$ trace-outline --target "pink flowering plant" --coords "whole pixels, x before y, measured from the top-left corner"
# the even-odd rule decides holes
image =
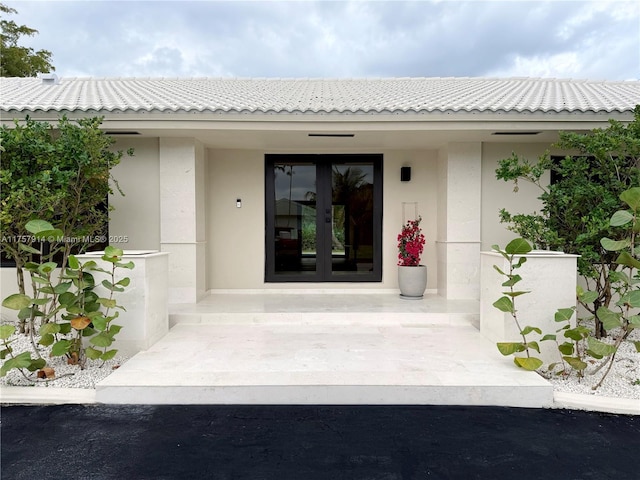
[[[420,227],[421,217],[419,217],[415,220],[409,220],[402,228],[402,232],[397,236],[398,244],[398,266],[419,266],[425,243],[425,238]]]

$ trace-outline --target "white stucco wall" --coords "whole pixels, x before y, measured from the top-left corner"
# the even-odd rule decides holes
[[[426,239],[425,248],[421,263],[427,266],[428,270],[427,290],[435,291],[437,287],[437,271],[438,267],[436,257],[437,216],[438,200],[437,155],[436,150],[425,150],[421,151],[384,151],[383,166],[384,183],[383,192],[383,279],[381,288],[394,289],[398,288],[397,277],[397,238],[404,221],[402,203],[417,203],[418,214],[422,217],[422,229]],[[400,170],[402,166],[412,166],[411,182],[400,182]],[[412,209],[407,207],[407,219],[412,217]]]
[[[125,151],[129,148],[134,148],[134,156],[130,157],[125,154],[121,159],[121,163],[112,169],[112,175],[117,181],[124,194],[120,195],[114,186],[114,194],[110,196],[109,203],[116,209],[110,213],[109,233],[113,240],[122,240],[111,242],[113,246],[128,250],[160,250],[160,204],[158,139],[148,138],[120,137],[113,148]]]
[[[264,243],[265,214],[264,199],[264,152],[251,150],[212,150],[208,151],[207,194],[207,268],[209,289],[262,289],[363,288],[363,284],[353,283],[264,283],[265,248]],[[365,289],[397,289],[396,251],[396,237],[403,223],[402,202],[418,202],[418,212],[423,218],[423,228],[427,241],[423,262],[430,267],[429,289],[435,289],[437,274],[435,246],[437,194],[437,155],[435,151],[382,151],[383,159],[383,277],[382,283],[367,283]],[[412,166],[412,177],[410,182],[400,182],[400,166]],[[242,199],[242,208],[235,207],[237,198]]]
[[[263,282],[264,272],[264,228],[265,223],[264,200],[264,156],[260,151],[224,150],[208,150],[207,163],[208,175],[206,183],[207,218],[208,230],[207,255],[208,289],[260,288]],[[236,199],[242,199],[242,208],[236,208]]]
[[[513,214],[521,213],[526,214],[540,211],[541,203],[537,198],[542,192],[538,187],[528,182],[518,182],[519,192],[514,192],[514,183],[496,179],[495,173],[499,160],[510,157],[513,152],[533,162],[550,147],[545,144],[528,144],[484,143],[482,151],[482,206],[481,251],[489,251],[492,245],[496,244],[503,248],[511,239],[518,237],[515,233],[508,231],[504,224],[500,224],[499,215],[500,209],[504,208]],[[549,185],[549,175],[547,172],[543,178],[543,185]]]

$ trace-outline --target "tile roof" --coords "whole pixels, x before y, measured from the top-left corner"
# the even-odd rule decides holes
[[[43,80],[36,78],[1,78],[0,83],[0,110],[16,112],[55,111],[142,112],[192,112],[265,114],[376,114],[482,112],[627,112],[640,103],[640,81],[601,81],[528,78],[398,78],[366,79],[257,79],[207,78],[67,78]]]

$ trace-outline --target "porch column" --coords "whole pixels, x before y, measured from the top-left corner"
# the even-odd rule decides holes
[[[159,150],[160,170],[160,216],[161,222],[160,235],[161,251],[169,253],[169,287],[168,297],[169,303],[196,303],[205,293],[205,273],[206,269],[205,248],[205,219],[204,146],[193,138],[160,138]]]
[[[438,222],[437,245],[438,271],[438,294],[449,299],[479,299],[480,285],[481,206],[481,156],[482,144],[479,142],[449,143],[446,148],[439,151],[438,160]]]

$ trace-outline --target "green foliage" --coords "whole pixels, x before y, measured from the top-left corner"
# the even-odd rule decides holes
[[[505,248],[505,254],[510,256],[515,255],[525,255],[531,252],[532,248],[530,244],[525,239],[521,238],[516,238],[507,244]],[[520,259],[520,266],[527,259],[525,258]]]
[[[640,305],[640,280],[637,269],[638,261],[637,250],[638,242],[640,203],[640,187],[633,187],[619,194],[620,201],[630,207],[626,210],[618,210],[611,215],[610,225],[617,228],[616,235],[620,240],[602,239],[601,245],[610,251],[620,252],[615,263],[622,268],[610,272],[609,278],[612,288],[619,297],[612,307],[600,306],[596,312],[602,326],[612,337],[610,341],[602,341],[592,335],[591,330],[581,325],[571,328],[569,322],[571,309],[559,309],[555,316],[556,322],[565,323],[559,330],[568,341],[558,345],[557,335],[546,335],[543,340],[555,340],[564,362],[581,376],[585,374],[588,364],[586,360],[597,365],[592,375],[604,370],[593,389],[598,389],[610,371],[621,343],[625,341],[633,329],[640,327],[640,316],[638,312]],[[584,291],[580,286],[577,290],[578,298],[582,304],[591,302],[598,296],[598,292]],[[640,352],[640,342],[632,342],[638,352]],[[566,365],[559,373],[568,374]]]
[[[584,360],[586,339],[590,336],[590,330],[582,325],[572,327],[571,322],[576,309],[572,308],[562,308],[558,309],[554,316],[554,321],[563,325],[556,330],[556,334],[548,334],[543,336],[542,341],[554,341],[560,354],[560,364],[562,366],[557,374],[565,376],[571,374],[570,366],[579,376],[583,376],[583,372],[588,366]],[[551,364],[548,368],[549,371],[553,371],[557,364]],[[561,343],[558,341],[559,334],[566,340]]]
[[[21,294],[12,294],[3,300],[2,305],[4,307],[15,310],[21,310],[27,307],[31,304],[31,299],[27,295]]]
[[[497,342],[497,346],[500,353],[505,356],[511,355],[515,353],[523,352],[525,349],[525,345],[520,342]]]
[[[575,308],[560,308],[562,309],[558,309],[558,310],[554,316],[554,320],[557,322],[569,322],[573,316],[575,312]]]
[[[11,337],[15,332],[15,327],[12,325],[0,325],[0,339],[5,340]]]
[[[502,292],[504,296],[493,303],[494,307],[503,312],[511,315],[522,338],[522,342],[501,342],[496,344],[501,354],[506,356],[524,352],[527,357],[516,356],[513,361],[518,367],[532,371],[541,367],[544,363],[541,359],[531,356],[530,350],[534,350],[540,353],[538,342],[527,340],[527,335],[532,333],[543,334],[539,328],[531,326],[521,327],[516,310],[516,297],[530,292],[514,290],[514,286],[521,281],[523,277],[513,272],[526,262],[526,257],[521,257],[532,250],[531,246],[525,239],[517,238],[508,243],[503,251],[497,244],[491,248],[504,257],[509,262],[509,272],[503,272],[498,266],[494,265],[495,270],[507,279],[501,285],[509,289]]]
[[[0,76],[5,77],[34,77],[39,73],[47,73],[56,69],[51,63],[51,52],[46,50],[40,50],[36,51],[32,48],[21,46],[19,44],[20,38],[26,36],[34,36],[38,31],[23,25],[19,26],[14,21],[3,18],[0,21]],[[0,12],[4,15],[18,13],[15,9],[8,7],[4,4],[0,4]]]
[[[586,369],[588,365],[583,361],[580,358],[567,356],[563,356],[562,359],[568,363],[573,369],[579,372],[581,372],[585,370]]]
[[[38,357],[32,358],[31,353],[27,351],[14,355],[10,338],[14,335],[16,330],[13,325],[0,325],[0,339],[4,348],[0,351],[0,359],[4,360],[7,359],[0,368],[0,376],[4,376],[10,370],[14,368],[25,369],[29,371],[34,371],[44,367],[46,363],[43,359]]]
[[[56,265],[50,263],[30,264],[25,267],[32,278],[35,292],[32,298],[22,294],[11,295],[4,299],[3,306],[24,312],[30,326],[29,330],[36,358],[32,358],[32,352],[13,353],[9,340],[16,330],[13,325],[0,326],[0,338],[3,342],[2,359],[8,358],[2,366],[2,375],[14,368],[31,371],[43,368],[47,362],[39,356],[33,336],[36,319],[40,319],[40,345],[51,347],[51,356],[66,356],[70,362],[84,367],[87,359],[107,361],[115,356],[117,349],[110,348],[122,327],[113,323],[119,314],[115,309],[125,309],[116,303],[115,295],[131,283],[127,276],[116,281],[116,273],[120,270],[133,268],[133,262],[122,263],[123,250],[107,246],[101,259],[110,264],[110,269],[101,269],[95,261],[80,262],[73,255],[57,281],[52,278]],[[109,278],[97,286],[93,274],[106,274]],[[95,289],[106,285],[106,296],[101,297]],[[83,339],[87,339],[92,346],[85,346]],[[42,228],[46,230],[48,226],[39,221]]]
[[[13,368],[18,368],[22,369],[30,367],[32,363],[32,359],[29,352],[23,352],[5,361],[0,369],[0,376],[4,376],[7,372]]]
[[[501,297],[500,299],[493,303],[493,306],[499,310],[506,313],[515,313],[515,310],[514,305],[512,300],[505,296],[506,297]]]
[[[553,318],[560,326],[555,333],[544,333],[540,328],[533,326],[521,327],[516,306],[516,297],[529,292],[516,291],[513,287],[522,280],[522,276],[513,272],[525,263],[526,258],[521,256],[530,252],[531,246],[524,240],[519,238],[510,242],[503,251],[497,246],[492,247],[509,262],[509,272],[504,272],[494,264],[494,269],[507,280],[501,284],[507,288],[493,306],[502,312],[510,314],[514,321],[522,338],[521,342],[498,342],[497,346],[500,353],[505,356],[514,355],[514,364],[520,368],[531,371],[540,369],[544,364],[542,360],[532,355],[532,351],[540,353],[539,342],[530,338],[533,334],[538,335],[540,341],[554,341],[559,353],[559,363],[553,363],[547,366],[547,371],[566,376],[574,373],[580,377],[585,375],[590,362],[602,361],[601,366],[611,365],[619,344],[615,342],[610,344],[594,338],[590,329],[580,324],[572,326],[571,321],[576,311],[575,307],[558,309]],[[636,321],[640,327],[640,315],[632,315],[626,318],[623,312],[616,312],[600,306],[599,314],[606,329],[611,330],[621,328],[627,332],[634,328]],[[633,290],[624,293],[616,304],[621,307],[638,308],[640,304],[640,292]],[[595,293],[578,288],[577,294],[582,302],[593,299]],[[636,240],[632,237],[627,243],[632,246]],[[632,211],[633,224],[635,225],[635,212]],[[640,351],[640,341],[636,346]],[[556,372],[558,364],[561,368]],[[627,275],[620,278],[629,278]]]
[[[627,247],[616,227],[627,222],[629,218],[627,213],[614,214],[621,206],[620,193],[640,183],[640,105],[634,109],[634,120],[627,125],[611,119],[607,128],[594,130],[586,135],[561,131],[559,142],[553,146],[562,150],[579,152],[557,162],[553,162],[548,152],[533,163],[514,154],[509,158],[500,161],[495,176],[505,181],[512,181],[517,192],[519,181],[526,181],[537,185],[541,191],[542,208],[540,213],[514,215],[503,209],[500,213],[501,222],[509,223],[508,228],[531,241],[538,247],[559,250],[580,255],[578,262],[579,271],[594,287],[589,289],[597,292],[597,296],[584,305],[596,318],[598,337],[603,333],[597,314],[599,306],[609,306],[615,292],[609,278],[610,272],[615,271],[620,262],[615,252]],[[549,172],[553,173],[558,181],[550,185],[543,185],[543,178]],[[633,201],[638,202],[639,198],[635,195]],[[607,238],[604,244],[600,243],[603,238]]]
[[[605,306],[599,307],[597,313],[602,322],[603,328],[608,332],[613,332],[613,343],[606,343],[592,338],[588,338],[589,350],[593,355],[605,357],[604,365],[605,370],[596,388],[602,383],[610,371],[619,347],[627,338],[633,329],[640,327],[640,319],[637,312],[640,307],[640,279],[638,272],[640,261],[638,254],[640,223],[640,187],[635,186],[620,193],[619,198],[628,208],[616,211],[611,215],[610,222],[614,235],[620,240],[614,240],[606,237],[602,239],[602,246],[610,252],[620,252],[614,262],[622,268],[609,275],[612,286],[619,298],[615,303],[615,310]],[[633,342],[636,350],[640,351],[639,342]]]
[[[612,355],[616,350],[616,346],[605,343],[590,336],[588,339],[589,350],[595,353],[595,354],[603,357]]]
[[[524,238],[528,239],[537,248],[545,248],[549,245],[555,243],[555,239],[548,237],[552,234],[546,228],[544,217],[534,212],[533,214],[518,214],[512,215],[505,209],[501,209],[499,213],[501,223],[512,224],[518,227],[507,227],[512,231],[516,232]]]
[[[0,183],[3,193],[0,214],[0,224],[3,234],[2,251],[22,265],[28,260],[29,254],[18,249],[16,244],[21,243],[31,248],[40,244],[34,240],[48,239],[55,253],[77,246],[82,250],[91,245],[91,241],[105,234],[109,215],[102,206],[112,190],[109,184],[110,169],[119,163],[123,153],[110,151],[113,139],[100,130],[101,118],[80,119],[76,125],[64,117],[58,121],[57,129],[45,122],[36,122],[28,118],[22,123],[16,122],[13,128],[4,127],[0,128],[0,137],[4,150],[1,161]],[[38,219],[38,223],[30,223],[34,219]]]
[[[533,357],[514,357],[514,363],[519,367],[529,371],[535,371],[543,365],[543,361],[541,359]]]
[[[607,331],[621,326],[621,314],[613,311],[606,307],[600,307],[598,310],[598,315],[604,327]]]
[[[110,170],[120,162],[123,152],[110,150],[115,141],[100,129],[102,118],[87,118],[72,122],[65,117],[59,120],[56,127],[46,122],[37,122],[27,117],[23,122],[16,121],[13,127],[1,126],[0,139],[3,151],[0,161],[0,188],[2,192],[0,203],[0,230],[2,234],[1,253],[14,260],[18,270],[18,292],[25,294],[24,270],[36,260],[45,263],[60,259],[63,266],[72,252],[81,252],[107,235],[108,215],[105,202],[112,191],[110,184]],[[42,250],[46,242],[48,250]]]

